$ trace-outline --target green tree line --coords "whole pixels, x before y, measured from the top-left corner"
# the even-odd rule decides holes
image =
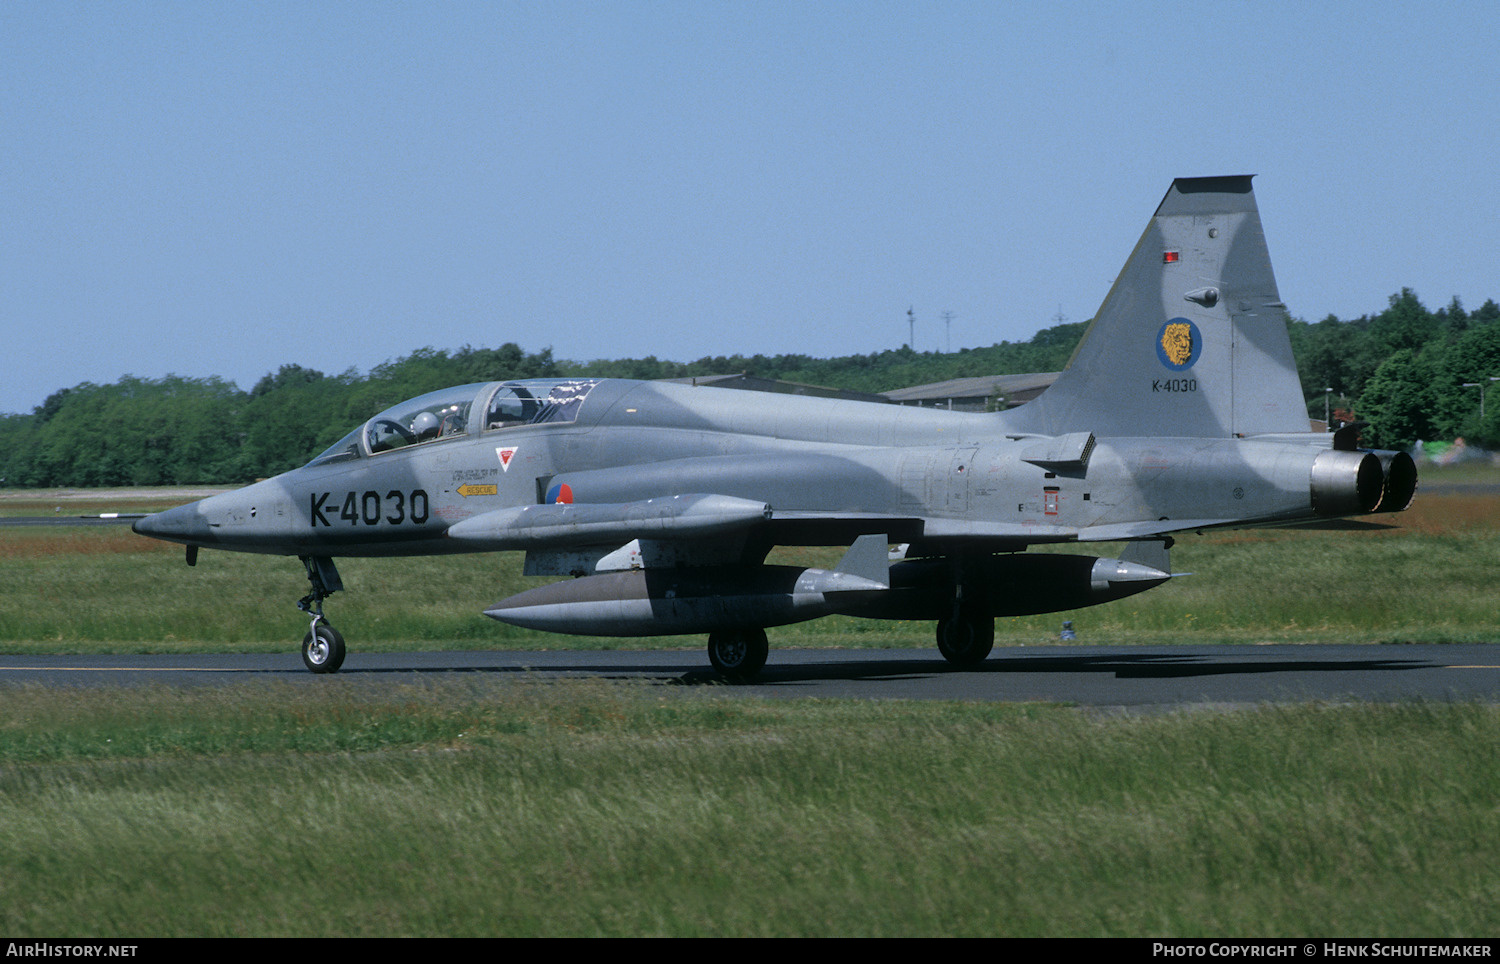
[[[1429,312],[1410,288],[1403,288],[1382,312],[1344,322],[1332,315],[1312,325],[1295,319],[1288,325],[1311,415],[1322,418],[1327,388],[1331,405],[1370,425],[1363,433],[1365,443],[1374,447],[1406,449],[1419,440],[1450,440],[1459,437],[1487,449],[1500,448],[1500,392],[1491,406],[1486,393],[1481,419],[1481,393],[1499,385],[1488,380],[1500,374],[1500,308],[1492,298],[1470,314],[1455,296],[1445,308]]]
[[[335,376],[291,363],[261,378],[248,392],[222,379],[124,377],[109,385],[85,383],[53,393],[28,414],[0,415],[0,484],[9,487],[236,484],[300,466],[371,415],[404,399],[456,384],[517,378],[586,376],[655,379],[747,372],[764,377],[865,392],[879,392],[962,377],[1052,371],[1063,369],[1088,323],[1072,323],[1043,329],[1027,341],[942,353],[903,349],[825,359],[799,355],[714,356],[684,363],[648,358],[583,362],[554,359],[550,349],[530,354],[511,342],[497,348],[421,349],[361,374],[351,369]],[[1325,407],[1368,423],[1366,444],[1405,449],[1418,440],[1463,437],[1484,448],[1500,448],[1500,394],[1480,413],[1480,388],[1500,373],[1500,308],[1492,299],[1470,314],[1456,298],[1438,312],[1428,311],[1410,289],[1402,289],[1382,312],[1347,321],[1330,316],[1315,324],[1291,318],[1289,328],[1311,417],[1321,418]]]

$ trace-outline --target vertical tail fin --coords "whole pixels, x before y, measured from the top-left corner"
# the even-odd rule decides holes
[[[1086,333],[1067,369],[1043,395],[1007,415],[1018,430],[1053,435],[1086,430],[1098,435],[1223,437],[1309,431],[1305,404],[1249,176],[1178,179],[1174,181]]]

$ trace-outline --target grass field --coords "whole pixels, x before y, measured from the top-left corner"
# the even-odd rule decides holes
[[[464,678],[416,687],[249,685],[175,692],[123,689],[79,700],[33,689],[6,692],[0,735],[0,928],[11,934],[118,936],[434,935],[679,936],[829,935],[1480,936],[1500,929],[1500,884],[1493,842],[1500,833],[1500,709],[1484,706],[1310,706],[1149,718],[1099,718],[1061,707],[937,703],[776,701],[667,696],[657,687],[578,682],[544,684]]]
[[[54,936],[745,935],[1487,936],[1500,930],[1500,707],[1473,705],[1306,705],[1148,717],[1105,716],[1064,706],[744,699],[708,688],[462,677],[398,687],[335,678],[184,689],[0,688],[0,930]],[[1082,643],[1500,641],[1494,586],[1500,567],[1500,497],[1437,488],[1386,532],[1226,532],[1181,539],[1173,562],[1197,574],[1123,602],[1070,614],[1000,622],[1001,643],[1054,641],[1060,619],[1073,618]],[[206,552],[191,570],[177,548],[146,542],[123,528],[0,529],[0,646],[10,652],[291,650],[306,624],[291,604],[306,588],[296,560]],[[355,648],[606,646],[610,643],[509,631],[477,611],[525,584],[513,557],[340,562],[350,589],[328,607]],[[773,632],[773,646],[929,646],[930,626],[829,619]],[[0,513],[32,516],[54,508],[6,492]],[[623,641],[623,645],[699,646],[698,638]]]

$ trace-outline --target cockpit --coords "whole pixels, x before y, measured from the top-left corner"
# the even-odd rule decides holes
[[[566,380],[534,379],[495,383],[476,383],[448,388],[410,399],[379,413],[308,463],[322,464],[378,455],[392,450],[520,426],[575,422],[583,402],[598,380]]]

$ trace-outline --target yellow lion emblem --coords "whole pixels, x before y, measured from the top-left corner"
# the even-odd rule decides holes
[[[1165,326],[1161,340],[1163,350],[1172,365],[1180,367],[1188,363],[1192,356],[1193,348],[1191,325],[1185,323],[1172,323]]]

